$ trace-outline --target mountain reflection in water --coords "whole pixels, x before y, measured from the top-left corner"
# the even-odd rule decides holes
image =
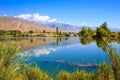
[[[87,38],[81,37],[82,38],[76,37],[61,37],[63,38],[57,37],[39,37],[33,38],[28,37],[30,38],[18,38],[4,39],[0,39],[0,42],[4,44],[8,44],[12,42],[16,42],[17,45],[21,47],[21,52],[18,54],[23,57],[27,58],[29,59],[27,59],[29,63],[35,63],[44,71],[50,74],[53,73],[53,75],[57,73],[62,70],[66,70],[67,71],[72,72],[76,70],[80,70],[93,71],[97,69],[99,64],[103,62],[104,61],[109,63],[110,61],[108,55],[100,48],[105,45],[99,40],[97,41],[93,39],[93,41],[91,38]]]

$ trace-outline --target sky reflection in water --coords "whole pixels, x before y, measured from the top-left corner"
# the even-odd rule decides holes
[[[24,55],[24,56],[29,54],[29,62],[35,62],[42,70],[52,74],[53,75],[57,73],[62,70],[66,70],[70,72],[72,72],[76,70],[81,70],[83,69],[88,71],[92,71],[97,69],[97,64],[102,63],[104,61],[109,62],[109,58],[105,52],[100,48],[98,48],[95,42],[85,45],[85,46],[81,44],[79,38],[75,37],[73,38],[71,38],[58,41],[54,41],[38,46],[37,46],[33,48],[29,48],[29,49],[23,51]]]

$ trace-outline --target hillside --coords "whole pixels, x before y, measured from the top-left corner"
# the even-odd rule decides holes
[[[4,16],[0,16],[0,30],[20,30],[22,32],[26,32],[31,30],[37,32],[43,31],[44,30],[53,32],[55,30],[53,28],[47,27],[44,25],[40,24],[30,21],[22,20],[24,19],[10,17]]]
[[[56,28],[54,27],[58,26],[60,30],[71,32],[79,32],[81,30],[82,26],[77,26],[63,23],[52,22],[48,22],[44,23],[42,22],[40,22],[38,23],[51,28]]]
[[[82,28],[84,26],[88,28],[95,30],[96,30],[97,27],[95,26],[87,26],[83,25],[83,26],[79,26],[68,24],[62,23],[52,22],[48,22],[42,23],[44,22],[40,22],[38,23],[51,28],[56,28],[54,27],[58,26],[60,30],[71,32],[79,32]],[[119,32],[120,30],[120,28],[116,27],[110,27],[108,26],[111,31],[115,32]]]
[[[75,32],[79,32],[81,30],[82,26],[77,26],[63,23],[51,22],[35,22],[26,20],[19,18],[10,17],[6,16],[0,16],[0,30],[20,30],[22,32],[26,32],[31,30],[37,32],[39,32],[45,30],[49,32],[54,32],[56,27],[57,26],[58,26],[60,30],[64,31]],[[118,28],[110,28],[111,31],[118,31],[116,32],[120,31],[120,29]],[[86,26],[92,29],[96,30],[96,27],[92,27]]]

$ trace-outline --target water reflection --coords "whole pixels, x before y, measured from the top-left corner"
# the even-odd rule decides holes
[[[22,50],[25,50],[30,48],[34,48],[38,46],[41,46],[48,43],[54,42],[56,40],[53,38],[47,38],[42,37],[38,38],[2,38],[1,37],[0,42],[7,45],[12,42],[15,42],[17,46],[18,45]]]
[[[86,37],[82,36],[81,38],[80,36],[80,42],[82,45],[86,45],[92,43],[90,42],[95,42],[96,40],[91,37]]]
[[[58,49],[60,49],[60,48],[65,46],[70,47],[68,46],[76,43],[79,43],[79,40],[76,38],[71,38],[70,41],[68,37],[59,38],[61,37],[55,37],[57,38],[52,38],[51,41],[49,39],[43,38],[44,40],[43,39],[44,43],[43,46],[41,43],[33,47],[33,46],[30,47],[23,50],[22,53],[24,53],[24,55],[29,53],[31,56],[35,56],[38,57],[42,55],[48,55],[52,52],[54,52]],[[32,43],[34,43],[34,41],[32,38]],[[42,39],[39,39],[39,43],[40,41]]]
[[[82,69],[89,71],[92,71],[97,69],[99,63],[103,62],[104,61],[108,62],[110,61],[109,58],[105,52],[101,49],[99,48],[103,48],[105,45],[105,43],[101,40],[97,38],[85,37],[50,37],[38,37],[34,38],[18,38],[4,39],[0,39],[0,42],[4,44],[8,44],[13,41],[17,43],[21,48],[21,53],[19,53],[20,55],[24,57],[28,57],[29,59],[28,63],[29,62],[34,62],[43,70],[48,72],[49,73],[56,73],[60,71],[61,70],[66,70],[70,72],[74,71],[77,69],[81,70]],[[117,40],[119,40],[118,38]],[[109,41],[110,43],[110,40]],[[111,41],[112,43],[112,40]]]
[[[39,57],[41,55],[45,54],[46,55],[50,54],[50,52],[56,51],[57,48],[43,48],[41,49],[37,49],[32,51],[33,55],[34,56]]]

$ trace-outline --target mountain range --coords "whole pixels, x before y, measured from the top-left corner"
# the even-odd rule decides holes
[[[51,22],[37,22],[25,20],[20,18],[16,18],[7,16],[0,16],[0,30],[19,30],[23,32],[26,32],[31,30],[37,32],[45,30],[49,32],[50,30],[50,32],[54,32],[56,27],[59,27],[59,30],[63,31],[76,32],[80,31],[81,29],[81,27],[73,25],[63,23]]]
[[[18,30],[22,32],[26,32],[31,30],[37,32],[43,31],[44,30],[53,32],[55,30],[52,28],[48,27],[41,24],[36,23],[31,21],[28,21],[23,19],[11,17],[5,16],[0,16],[0,30]]]
[[[82,26],[71,25],[69,24],[54,22],[37,22],[26,20],[20,18],[16,18],[7,16],[0,16],[0,30],[18,30],[22,32],[26,32],[31,30],[37,32],[42,32],[44,30],[48,32],[55,32],[55,28],[57,27],[60,28],[58,29],[62,31],[75,32],[79,32],[81,30]],[[111,31],[120,31],[120,28],[110,28]],[[92,29],[96,30],[96,27],[94,27],[86,26]]]
[[[63,23],[53,22],[46,22],[42,23],[44,22],[40,22],[38,23],[44,25],[48,27],[54,28],[58,27],[59,29],[63,31],[74,32],[79,32],[81,30],[82,26],[79,26],[67,24]]]

